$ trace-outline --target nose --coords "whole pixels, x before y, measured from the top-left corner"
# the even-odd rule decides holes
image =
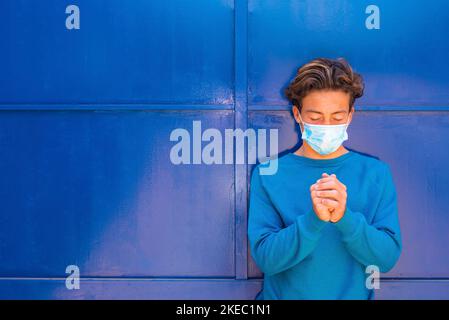
[[[331,122],[331,118],[329,117],[325,117],[321,124],[324,125],[329,125],[333,124]]]

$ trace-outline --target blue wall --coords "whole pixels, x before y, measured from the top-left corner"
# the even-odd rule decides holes
[[[356,70],[365,76],[366,94],[357,104],[346,147],[377,156],[391,165],[397,189],[404,246],[401,259],[392,271],[383,275],[377,298],[449,298],[448,202],[449,196],[449,76],[449,41],[449,4],[446,0],[418,1],[341,1],[197,0],[193,1],[107,0],[5,0],[0,2],[0,209],[0,298],[68,299],[93,298],[229,299],[253,298],[260,289],[262,275],[251,258],[246,237],[250,165],[174,165],[170,160],[170,133],[178,127],[192,131],[192,121],[200,120],[204,128],[274,128],[279,129],[280,152],[299,146],[298,133],[282,91],[300,65],[315,57],[346,57]],[[78,265],[82,278],[80,290],[67,290],[65,284],[67,265]],[[80,29],[67,30],[65,9],[72,3],[80,8]],[[372,3],[380,8],[380,29],[366,29],[366,7]]]

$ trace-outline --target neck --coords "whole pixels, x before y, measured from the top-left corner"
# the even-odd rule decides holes
[[[331,153],[326,155],[322,155],[318,153],[312,148],[308,145],[306,141],[303,140],[303,143],[301,147],[296,151],[295,152],[296,155],[303,156],[308,158],[317,159],[330,159],[338,157],[348,152],[350,152],[342,145],[335,151]]]

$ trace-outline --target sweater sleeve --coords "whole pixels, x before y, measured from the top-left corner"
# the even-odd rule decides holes
[[[362,213],[354,211],[347,207],[343,217],[334,224],[342,232],[342,240],[352,256],[365,266],[371,265],[375,265],[379,268],[380,272],[388,272],[393,268],[399,258],[402,248],[402,244],[400,228],[398,216],[397,197],[391,171],[388,164],[384,164],[383,183],[380,192],[382,192],[378,207],[373,218],[373,222],[369,224]],[[348,194],[348,198],[352,195]]]
[[[257,166],[253,172],[250,187],[250,196],[248,226],[248,235],[250,246],[251,255],[261,271],[267,275],[272,275],[288,269],[299,263],[313,251],[321,235],[322,229],[327,222],[320,220],[312,210],[302,214],[298,214],[293,223],[285,227],[282,219],[269,197],[262,183],[259,171]]]

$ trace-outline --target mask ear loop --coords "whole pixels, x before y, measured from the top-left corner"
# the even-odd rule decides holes
[[[300,114],[299,107],[298,110],[298,115],[301,121],[301,123],[300,122],[299,124],[301,135],[301,140],[305,129],[304,124],[304,123]],[[301,130],[301,125],[302,123],[302,125],[304,128],[304,130]],[[302,148],[304,145],[304,141],[302,144]]]
[[[298,116],[300,117],[301,123],[298,125],[300,126],[300,130],[301,134],[303,134],[303,130],[301,130],[301,124],[304,126],[304,123],[301,116],[300,115],[300,111],[298,111]]]
[[[346,127],[350,126],[349,125],[349,115],[348,118],[346,122]]]

